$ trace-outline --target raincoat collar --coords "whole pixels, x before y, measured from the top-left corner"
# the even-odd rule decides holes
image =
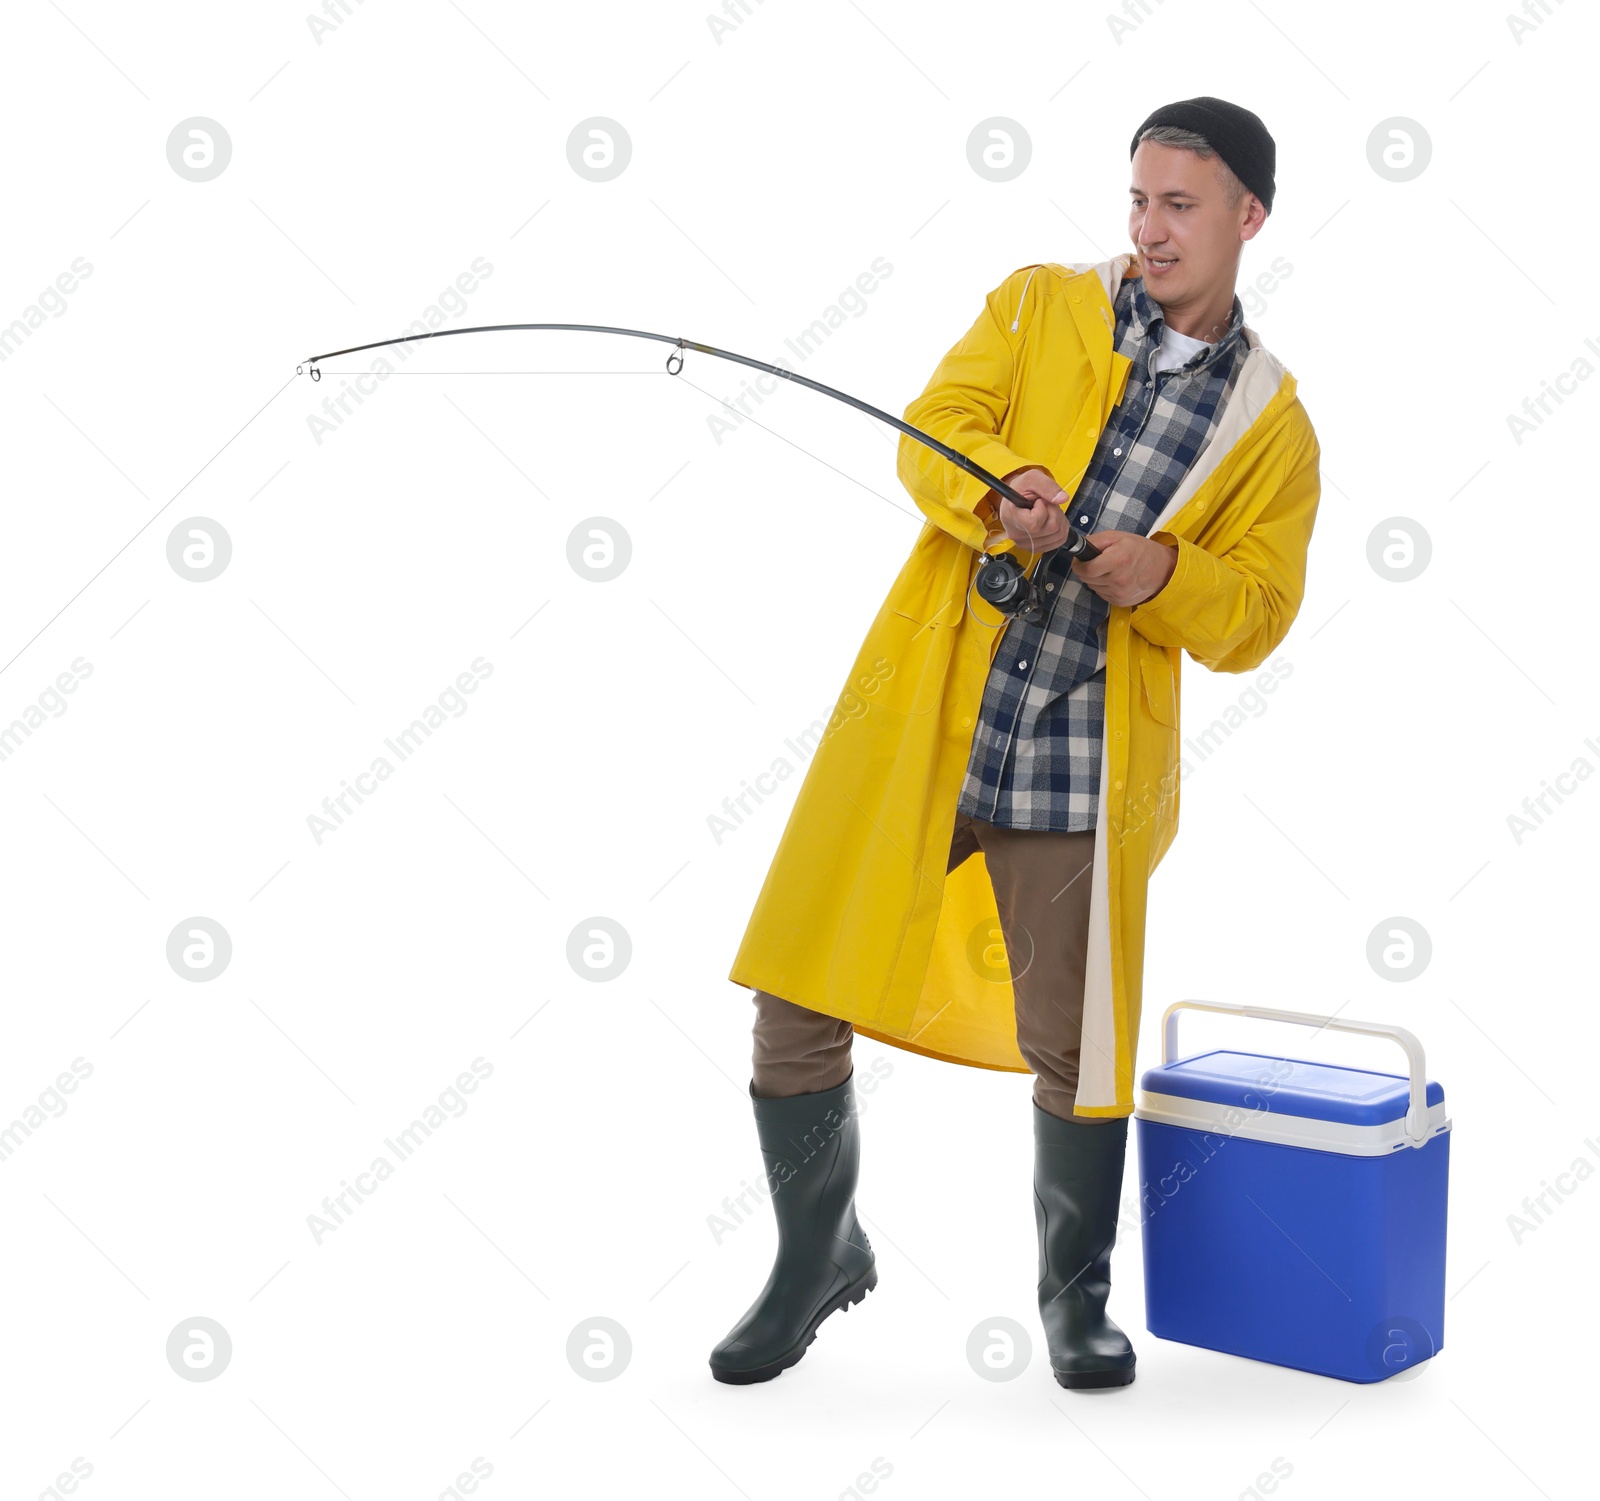
[[[1124,280],[1132,280],[1142,329],[1165,320],[1157,304],[1145,296],[1134,252],[1124,252],[1100,262],[1050,263],[1054,269],[1072,276],[1093,277],[1103,295],[1097,299],[1074,291],[1068,305],[1085,347],[1101,402],[1100,419],[1102,427],[1125,392],[1128,374],[1136,361],[1114,351],[1117,303]],[[1243,318],[1242,306],[1236,294],[1233,320],[1222,340],[1198,356],[1195,364],[1185,367],[1192,372],[1203,369],[1236,339],[1246,352],[1239,385],[1250,388],[1251,398],[1236,415],[1244,417],[1246,429],[1287,373]],[[1230,421],[1226,436],[1230,444],[1238,434]],[[1293,397],[1292,379],[1287,394]],[[1189,478],[1199,483],[1193,470]]]
[[[1114,329],[1114,308],[1124,279],[1142,282],[1143,278],[1134,269],[1137,257],[1133,252],[1123,252],[1102,262],[1080,262],[1058,265],[1057,269],[1080,275],[1093,273],[1099,281],[1105,294],[1105,304],[1099,311],[1107,330]],[[1080,313],[1081,304],[1073,304],[1086,344],[1091,348],[1091,358],[1097,379],[1104,380],[1108,349],[1101,351],[1092,342],[1087,314]],[[1243,321],[1242,307],[1235,295],[1235,321],[1219,343],[1224,343],[1237,327],[1240,338],[1247,350],[1253,353],[1262,345],[1256,331]],[[1146,319],[1155,317],[1160,308],[1146,299]]]

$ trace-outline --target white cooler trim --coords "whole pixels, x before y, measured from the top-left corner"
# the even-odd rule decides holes
[[[1443,1101],[1428,1108],[1424,1143],[1410,1141],[1405,1116],[1373,1126],[1322,1120],[1141,1090],[1134,1118],[1222,1136],[1275,1143],[1357,1156],[1382,1156],[1409,1145],[1421,1145],[1451,1127]]]

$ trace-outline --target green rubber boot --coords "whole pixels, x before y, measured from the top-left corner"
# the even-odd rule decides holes
[[[834,1089],[780,1098],[764,1098],[750,1092],[779,1234],[777,1257],[761,1294],[709,1356],[713,1376],[724,1383],[746,1384],[770,1380],[801,1359],[825,1317],[862,1300],[877,1283],[874,1252],[853,1208],[859,1161],[859,1120],[856,1113],[852,1074]]]
[[[1039,1305],[1056,1382],[1074,1390],[1122,1386],[1133,1382],[1136,1356],[1124,1332],[1104,1314],[1110,1287],[1110,1254],[1115,1241],[1127,1135],[1127,1118],[1096,1125],[1066,1120],[1044,1111],[1034,1101],[1035,1153],[1035,1212],[1040,1251]]]

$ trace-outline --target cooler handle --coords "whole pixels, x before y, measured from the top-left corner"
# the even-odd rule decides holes
[[[1410,1105],[1406,1120],[1406,1130],[1410,1145],[1421,1147],[1429,1137],[1424,1049],[1418,1038],[1405,1028],[1389,1024],[1343,1020],[1330,1016],[1238,1004],[1195,1000],[1181,1000],[1169,1006],[1163,1015],[1163,1064],[1171,1064],[1176,1056],[1178,1011],[1187,1009],[1230,1014],[1253,1019],[1287,1022],[1355,1033],[1386,1037],[1398,1043],[1406,1051],[1409,1067]]]

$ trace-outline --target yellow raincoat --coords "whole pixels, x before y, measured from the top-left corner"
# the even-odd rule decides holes
[[[982,851],[945,876],[956,810],[990,664],[1006,620],[968,589],[988,540],[986,485],[922,444],[902,435],[896,472],[928,519],[867,634],[803,782],[728,977],[853,1024],[862,1035],[952,1062],[1024,1073],[999,921]],[[1319,446],[1291,375],[1246,325],[1244,366],[1211,440],[1147,535],[1179,549],[1174,575],[1155,597],[1132,607],[1111,606],[1106,631],[1105,729],[1092,891],[1077,1115],[1115,1117],[1132,1113],[1142,986],[1147,881],[1177,832],[1180,651],[1215,672],[1249,672],[1283,641],[1303,598],[1307,550],[1319,497]],[[903,418],[999,476],[1037,464],[1074,494],[1111,412],[1121,399],[1131,362],[1114,351],[1114,299],[1123,276],[1138,274],[1131,252],[1098,264],[1022,266],[991,292],[967,334],[949,351]]]

